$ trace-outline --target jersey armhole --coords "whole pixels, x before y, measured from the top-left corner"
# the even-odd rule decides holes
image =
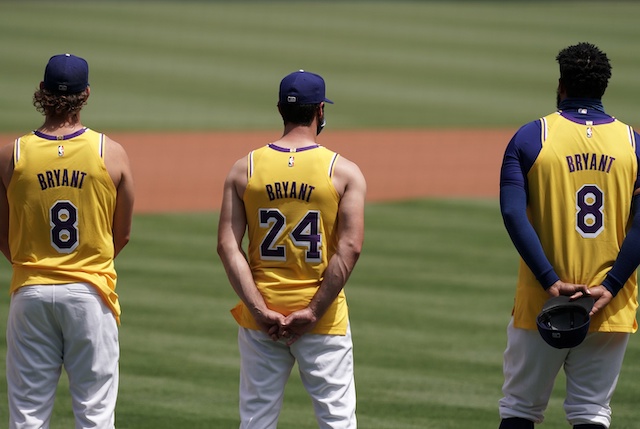
[[[106,150],[105,144],[106,146],[105,135],[102,133],[101,132],[99,136],[98,149],[98,153],[100,157],[100,158],[104,159],[105,153],[105,148]]]

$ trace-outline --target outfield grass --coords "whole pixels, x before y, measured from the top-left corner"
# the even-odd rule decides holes
[[[640,62],[636,43],[640,38],[640,3],[620,1],[321,1],[131,1],[7,0],[0,2],[0,54],[2,69],[0,80],[0,132],[17,132],[31,129],[41,119],[30,104],[32,93],[41,78],[46,61],[50,55],[69,51],[88,58],[91,70],[92,98],[84,111],[84,120],[93,127],[108,132],[119,130],[233,130],[278,128],[280,121],[275,108],[278,81],[287,73],[302,68],[321,73],[327,80],[329,97],[337,103],[327,111],[329,126],[339,128],[476,127],[512,127],[554,109],[558,72],[554,57],[561,48],[585,40],[598,44],[612,57],[613,77],[604,103],[611,113],[633,125],[640,125],[640,82],[636,77]]]
[[[368,204],[367,209],[365,250],[347,288],[354,339],[360,427],[368,429],[426,429],[495,428],[498,422],[497,407],[502,379],[501,364],[516,275],[517,256],[503,228],[496,201],[421,200],[389,204]],[[237,428],[238,355],[235,324],[228,310],[237,302],[215,252],[216,213],[175,215],[136,215],[132,241],[118,259],[123,316],[121,330],[121,386],[117,414],[118,429]],[[613,404],[615,429],[637,429],[637,403],[640,398],[636,384],[640,371],[640,342],[633,336]],[[296,373],[288,384],[280,429],[313,429],[315,425],[310,402]],[[559,378],[544,429],[566,429],[561,406],[564,387]],[[64,379],[56,402],[53,429],[65,429],[73,426]],[[0,422],[7,417],[4,377],[0,380]],[[0,267],[0,281],[6,286],[10,270],[5,262]],[[0,320],[6,319],[7,296],[0,307]],[[4,338],[0,338],[0,356],[5,354]]]

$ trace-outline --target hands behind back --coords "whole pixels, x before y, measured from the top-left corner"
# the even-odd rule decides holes
[[[298,340],[301,336],[310,331],[314,328],[318,320],[313,311],[309,307],[296,311],[285,317],[284,315],[268,308],[260,311],[255,311],[252,313],[261,331],[265,332],[274,342],[284,338],[288,339],[287,346],[291,345]]]
[[[582,296],[591,296],[595,301],[594,305],[589,315],[592,316],[603,308],[613,299],[613,295],[602,285],[595,286],[591,288],[585,285],[566,283],[559,280],[547,289],[547,293],[552,297],[563,295],[571,296],[571,299],[576,299]]]

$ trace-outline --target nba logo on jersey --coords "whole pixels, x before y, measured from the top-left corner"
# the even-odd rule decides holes
[[[64,146],[60,145],[58,147],[58,156],[61,157],[64,155]]]
[[[293,167],[295,161],[293,156],[290,156],[288,161],[288,165],[289,167]]]
[[[586,132],[586,134],[587,138],[591,138],[593,136],[593,132],[592,127],[587,127]]]

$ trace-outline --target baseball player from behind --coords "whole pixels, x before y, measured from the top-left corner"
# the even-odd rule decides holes
[[[52,56],[45,69],[44,80],[34,95],[34,106],[46,117],[43,126],[0,149],[0,248],[14,268],[10,287],[11,299],[8,318],[6,372],[8,389],[10,429],[34,429],[49,428],[56,390],[63,365],[68,375],[76,428],[114,428],[114,413],[118,389],[119,357],[118,328],[120,309],[116,287],[115,257],[129,241],[134,197],[132,176],[127,155],[122,146],[103,135],[83,126],[80,120],[80,112],[89,97],[88,64],[84,59],[70,54]]]
[[[356,402],[351,335],[344,287],[360,255],[364,234],[365,179],[356,164],[317,144],[316,139],[324,124],[324,105],[332,102],[325,98],[325,82],[319,75],[299,70],[288,75],[281,81],[278,108],[284,122],[284,133],[279,140],[251,152],[232,167],[225,183],[218,232],[218,251],[232,286],[240,298],[240,303],[231,311],[239,325],[238,340],[241,358],[240,385],[240,428],[275,429],[282,404],[285,386],[296,360],[303,384],[312,400],[318,425],[323,429],[356,429]],[[246,229],[248,234],[248,261],[241,245]]]
[[[611,399],[616,386],[630,334],[636,331],[637,287],[636,269],[640,261],[640,192],[638,134],[629,126],[604,112],[602,98],[612,73],[608,56],[593,44],[580,43],[561,50],[557,56],[560,72],[557,94],[557,111],[525,125],[518,130],[506,148],[500,178],[500,204],[505,226],[521,258],[512,317],[507,330],[507,345],[504,355],[504,396],[499,402],[502,429],[531,429],[542,420],[558,373],[563,368],[567,379],[564,406],[567,420],[575,428],[587,429],[608,428],[611,422]],[[549,297],[565,295],[575,299],[586,295],[594,298],[589,329],[584,340],[569,348],[555,348],[546,343],[536,329],[536,317]]]

